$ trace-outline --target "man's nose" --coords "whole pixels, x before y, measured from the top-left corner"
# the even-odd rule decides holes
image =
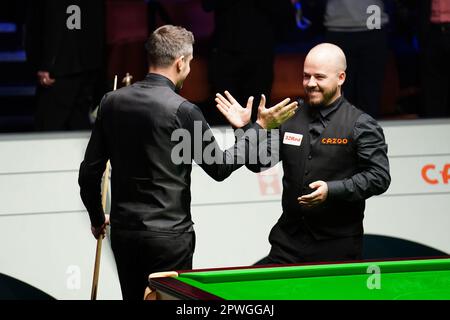
[[[307,87],[312,88],[316,87],[317,85],[316,81],[314,77],[310,77],[308,81],[307,82]]]

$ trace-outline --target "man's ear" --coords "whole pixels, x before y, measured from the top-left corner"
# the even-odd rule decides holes
[[[185,63],[185,57],[183,56],[181,56],[175,60],[176,68],[177,68],[177,72],[181,72],[183,70]]]
[[[344,72],[340,72],[338,76],[338,85],[341,86],[342,86],[345,81],[346,77],[346,73]]]

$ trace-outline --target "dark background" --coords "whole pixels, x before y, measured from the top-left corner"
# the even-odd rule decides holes
[[[213,125],[225,123],[210,99],[212,94],[208,77],[208,62],[212,46],[214,26],[214,14],[203,11],[200,0],[164,0],[160,1],[148,0],[106,0],[105,5],[105,35],[104,70],[96,99],[100,98],[104,92],[112,89],[113,78],[116,73],[122,86],[121,80],[127,72],[133,75],[133,81],[139,80],[145,75],[147,66],[144,48],[144,43],[148,34],[158,26],[169,23],[183,26],[192,31],[196,38],[194,59],[191,67],[192,71],[183,88],[182,95],[201,107],[207,119]],[[13,132],[34,131],[34,124],[36,75],[27,62],[25,51],[24,26],[30,1],[22,0],[8,0],[0,2],[0,68],[2,77],[0,79],[0,132]],[[412,119],[421,117],[420,102],[421,97],[419,63],[421,51],[418,39],[418,10],[413,0],[406,6],[399,5],[400,2],[392,1],[392,5],[386,7],[391,19],[388,27],[389,39],[389,53],[383,90],[380,119]],[[295,26],[294,10],[291,11],[292,21],[287,21],[283,33],[277,35],[277,43],[275,48],[274,81],[272,87],[271,104],[287,97],[294,98],[303,94],[301,86],[301,70],[304,57],[309,49],[323,40],[323,29],[318,23],[306,30],[301,30]],[[313,20],[316,13],[310,10],[307,17]]]

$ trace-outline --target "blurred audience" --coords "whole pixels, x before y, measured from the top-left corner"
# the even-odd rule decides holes
[[[30,1],[26,26],[26,44],[27,58],[36,73],[38,84],[36,95],[37,101],[35,122],[37,130],[48,131],[73,130],[90,129],[89,111],[96,105],[96,96],[100,97],[102,93],[95,94],[103,74],[104,58],[104,1],[78,0],[41,0],[39,1]]]
[[[386,26],[390,19],[384,9],[384,0],[307,0],[303,1],[309,12],[314,11],[316,16],[320,12],[323,18],[322,22],[325,28],[325,41],[338,45],[345,52],[348,64],[346,81],[343,88],[343,94],[350,102],[376,118],[380,116],[382,89],[388,51]]]
[[[244,105],[250,95],[255,97],[254,107],[251,118],[255,119],[259,102],[260,95],[264,93],[269,100],[273,78],[274,49],[277,38],[283,34],[290,26],[295,24],[295,17],[290,0],[202,0],[203,9],[208,12],[215,11],[215,29],[209,67],[209,77],[212,90],[212,94],[226,90],[230,91],[239,102]]]
[[[165,8],[159,0],[144,0],[147,4],[148,18],[148,26],[149,34],[151,34],[158,26],[158,19],[161,19],[164,23],[165,24],[173,24],[172,20],[169,15],[169,14]]]
[[[19,5],[0,14],[0,20],[22,24],[26,14],[25,39],[27,58],[37,79],[35,124],[38,131],[90,129],[89,113],[97,104],[106,89],[106,80],[110,90],[115,73],[121,78],[128,72],[138,79],[145,63],[143,44],[149,32],[161,24],[170,23],[191,27],[195,19],[194,31],[202,35],[196,54],[199,63],[194,65],[202,90],[198,103],[208,109],[204,111],[209,120],[222,119],[206,98],[210,86],[212,95],[229,89],[242,105],[250,95],[255,97],[254,108],[258,105],[261,92],[270,100],[274,71],[274,56],[282,51],[301,53],[319,40],[334,43],[343,49],[348,59],[347,79],[342,92],[349,101],[375,117],[386,116],[386,103],[381,107],[384,80],[388,54],[387,27],[389,22],[390,45],[398,60],[387,67],[398,68],[394,71],[414,95],[410,97],[393,90],[392,101],[396,111],[411,110],[423,117],[450,117],[450,59],[450,1],[445,0],[204,0],[28,0],[27,10],[21,9],[26,5]],[[21,27],[16,32],[3,35],[3,51],[20,49],[22,41]],[[67,10],[72,4],[80,8],[80,28],[67,28],[74,11]],[[208,54],[209,64],[207,69],[202,60]],[[187,95],[196,90],[186,87]],[[206,84],[206,71],[209,79]]]
[[[421,49],[422,65],[422,91],[423,103],[422,116],[431,118],[440,117],[450,117],[450,10],[450,0],[420,0],[418,11],[420,15],[420,25],[419,44]]]

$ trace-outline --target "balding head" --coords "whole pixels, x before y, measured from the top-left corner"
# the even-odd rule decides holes
[[[307,55],[305,62],[311,62],[316,64],[320,64],[328,69],[333,70],[338,73],[341,72],[345,72],[347,67],[345,55],[341,48],[333,44],[329,43],[322,43],[312,48]]]
[[[305,59],[304,65],[303,84],[308,100],[311,105],[328,105],[338,98],[341,94],[341,87],[345,80],[346,60],[344,52],[336,45],[328,43],[323,43],[316,46],[310,50]]]

